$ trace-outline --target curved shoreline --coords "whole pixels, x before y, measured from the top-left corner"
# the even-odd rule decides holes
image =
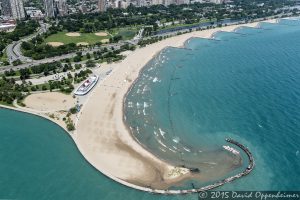
[[[151,169],[165,171],[169,165],[153,155],[145,149],[136,141],[132,141],[134,139],[124,124],[124,114],[122,110],[124,104],[125,96],[139,76],[141,71],[149,61],[154,56],[166,47],[180,47],[188,40],[194,37],[209,38],[211,34],[219,30],[232,31],[241,26],[246,26],[255,27],[258,23],[236,25],[208,30],[194,32],[169,38],[158,43],[152,44],[144,48],[135,51],[126,59],[120,63],[114,64],[117,68],[112,71],[114,72],[101,83],[97,85],[85,105],[84,105],[80,114],[80,119],[77,125],[77,130],[73,135],[67,131],[75,143],[78,149],[87,161],[94,167],[102,173],[112,179],[126,186],[136,189],[149,192],[163,194],[184,194],[203,191],[218,187],[226,183],[220,184],[220,180],[215,187],[207,186],[198,189],[186,190],[168,190],[152,189],[142,185],[134,184],[131,182],[138,178],[144,179],[144,172],[148,172],[146,164],[153,165]],[[133,174],[128,175],[115,171],[116,160],[121,158],[124,154],[126,157],[127,161],[133,161],[135,165],[126,164],[125,167],[133,167],[133,173],[131,170],[127,171]],[[37,115],[52,121],[60,126],[65,130],[62,126],[53,120],[43,115],[9,107],[4,107],[6,108]],[[101,151],[108,150],[104,148],[115,144],[115,151],[107,153],[114,158],[111,158]],[[100,119],[108,126],[115,126],[111,129],[103,130],[105,125],[99,123]],[[141,56],[140,60],[135,63],[131,64],[132,58],[134,61],[134,56]],[[134,177],[129,176],[135,174],[136,170],[143,171]],[[149,53],[147,58],[146,64],[143,55],[148,52]],[[102,142],[106,140],[112,140],[105,146]],[[129,69],[130,65],[131,75],[123,68]],[[235,180],[230,178],[224,179],[228,182]],[[105,105],[99,105],[99,99]],[[111,136],[103,140],[102,136]],[[170,185],[177,183],[171,180]],[[160,170],[156,164],[162,167]],[[149,183],[152,179],[147,178]],[[115,89],[106,89],[110,87]],[[117,77],[113,77],[115,74]]]
[[[123,184],[133,188],[149,192],[161,193],[165,193],[165,190],[152,190],[157,187],[148,184],[155,181],[147,176],[147,172],[151,173],[155,171],[155,176],[163,177],[163,173],[167,173],[168,167],[172,167],[149,152],[139,143],[135,140],[124,122],[124,99],[143,69],[151,59],[164,49],[168,47],[181,47],[189,39],[193,37],[210,39],[212,33],[219,30],[232,31],[242,25],[235,25],[226,27],[194,32],[177,36],[149,45],[144,48],[138,49],[126,58],[125,60],[118,64],[109,77],[97,86],[91,95],[88,102],[82,107],[82,112],[89,111],[90,117],[86,114],[81,115],[76,132],[80,148],[87,159],[96,168],[104,174],[117,181]],[[128,153],[134,153],[134,156],[130,156],[129,160],[133,162],[138,162],[135,166],[122,162],[121,164],[115,160],[123,161],[120,155],[115,155],[111,152],[109,156],[103,154],[101,151],[105,150],[105,145],[101,148],[102,142],[106,142],[106,138],[102,140],[100,137],[105,137],[115,133],[114,140],[119,140],[126,146],[126,150],[115,142],[108,142],[107,148],[111,149],[115,151],[124,153],[124,157],[128,157]],[[115,127],[102,132],[94,130],[90,130],[86,126],[90,125],[94,127],[102,128],[105,123]],[[103,119],[103,126],[93,125],[100,122],[89,122],[94,118]],[[172,181],[170,179],[169,186],[176,184],[179,180]],[[258,23],[254,23],[246,25],[252,27],[256,27]],[[107,157],[105,164],[98,161]],[[114,167],[119,164],[124,166],[122,169]],[[140,182],[136,182],[136,179],[143,180],[144,176],[147,180]],[[181,194],[180,190],[175,190],[173,194]],[[132,171],[126,171],[126,168],[136,168]],[[161,167],[163,168],[161,172],[157,173]],[[124,175],[124,173],[129,173],[129,176]],[[106,112],[107,115],[99,113]],[[108,100],[101,100],[106,97]],[[111,146],[117,146],[112,149]],[[154,167],[150,169],[146,167]],[[96,139],[98,142],[94,142]],[[129,146],[130,150],[127,149]]]
[[[242,172],[238,174],[224,179],[216,182],[212,184],[196,189],[182,190],[164,190],[164,192],[162,192],[159,190],[155,190],[151,191],[154,193],[165,194],[184,194],[197,193],[214,189],[218,187],[222,186],[227,183],[229,183],[237,179],[247,175],[254,169],[255,164],[254,159],[251,152],[250,153],[249,149],[240,143],[232,139],[228,138],[226,138],[226,140],[227,142],[237,146],[238,147],[244,151],[248,157],[249,161],[249,164],[247,168]]]
[[[100,171],[101,173],[115,181],[122,184],[122,185],[136,189],[141,191],[158,194],[172,195],[177,194],[183,194],[198,193],[204,191],[211,190],[233,181],[244,176],[248,175],[254,168],[255,164],[254,159],[251,152],[243,145],[232,139],[226,139],[226,141],[230,143],[235,145],[244,151],[248,157],[249,161],[249,164],[247,168],[242,172],[238,174],[216,182],[213,184],[208,185],[197,189],[191,189],[167,190],[163,190],[155,189],[144,187],[129,183],[120,179],[111,176]],[[46,120],[57,125],[69,134],[66,135],[69,135],[73,140],[78,150],[83,156],[83,158],[85,158],[77,144],[76,141],[69,131],[68,131],[63,127],[59,124],[51,119],[43,115],[36,113],[16,108],[0,105],[0,108],[14,111],[36,116]],[[96,169],[98,169],[93,165],[86,159],[87,163],[89,164]]]

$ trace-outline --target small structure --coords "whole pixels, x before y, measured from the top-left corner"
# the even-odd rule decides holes
[[[99,76],[95,75],[93,75],[86,80],[78,87],[74,93],[75,95],[82,96],[87,94],[96,84],[98,82]]]

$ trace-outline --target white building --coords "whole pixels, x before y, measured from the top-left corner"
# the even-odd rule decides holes
[[[44,15],[41,10],[34,7],[25,7],[25,9],[27,16],[28,16],[32,19],[40,19],[44,18]]]

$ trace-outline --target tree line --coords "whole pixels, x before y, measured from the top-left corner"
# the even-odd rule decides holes
[[[109,8],[106,12],[96,13],[96,12],[84,14],[78,13],[58,18],[58,22],[56,30],[66,30],[70,32],[77,32],[79,31],[88,33],[97,31],[130,26],[152,26],[154,32],[158,28],[157,23],[159,21],[164,22],[172,22],[177,21],[189,24],[200,22],[201,19],[215,19],[219,20],[227,18],[236,19],[249,19],[260,18],[276,14],[274,10],[288,6],[295,5],[295,1],[277,0],[272,0],[268,1],[256,0],[252,1],[246,0],[235,0],[230,3],[224,4],[200,3],[177,5],[172,4],[167,7],[163,5],[155,5],[148,7],[135,7],[131,5],[124,9],[115,9]],[[263,5],[258,5],[263,2]]]
[[[37,29],[39,27],[39,23],[37,21],[33,20],[30,20],[26,22],[22,21],[18,21],[15,29],[11,32],[0,32],[0,56],[2,56],[3,52],[3,51],[9,43],[20,40],[20,38],[27,36],[34,33]]]
[[[40,60],[46,58],[52,57],[59,56],[76,51],[78,48],[75,43],[71,43],[59,46],[60,47],[54,47],[50,45],[46,44],[44,44],[44,40],[42,36],[38,36],[27,42],[23,42],[21,45],[24,55],[25,56],[33,58],[35,60]]]

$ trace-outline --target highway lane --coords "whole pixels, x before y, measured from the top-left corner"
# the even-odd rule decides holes
[[[45,33],[51,25],[40,22],[40,27],[37,32],[33,34],[18,41],[15,41],[7,46],[6,51],[9,62],[11,63],[16,60],[19,60],[24,63],[26,62],[30,62],[33,60],[29,58],[22,55],[21,48],[21,46],[22,42],[31,40],[31,39],[35,37],[39,34]]]
[[[28,37],[17,42],[15,42],[9,45],[8,46],[6,50],[10,63],[11,63],[15,60],[19,59],[24,63],[28,63],[17,66],[9,66],[1,68],[0,69],[0,73],[8,69],[22,68],[27,67],[33,65],[37,65],[43,63],[52,62],[49,60],[55,60],[59,59],[70,58],[74,56],[74,54],[68,54],[64,56],[55,57],[38,61],[34,61],[31,59],[22,55],[21,48],[21,44],[23,41],[27,41],[31,39],[36,36],[36,35],[47,31],[50,26],[51,25],[47,24],[40,22],[41,26],[36,34],[34,34]],[[184,28],[180,30],[176,30],[174,31],[172,30],[164,32],[165,33],[158,34],[148,37],[149,38],[160,36],[173,36],[178,34],[179,33],[183,33],[189,30],[190,28],[193,32],[194,31],[198,28],[206,28],[208,27],[203,27],[199,26],[199,27],[188,28]],[[139,34],[133,39],[126,42],[128,43],[136,45],[141,38],[142,40],[142,31],[144,30],[140,30]],[[276,15],[264,18],[261,18],[253,20],[253,22],[258,21],[262,21],[268,19],[277,17],[278,18],[282,18],[283,14],[278,14],[280,15]],[[228,23],[228,25],[231,24],[246,23],[244,22],[246,21],[242,20],[240,21],[236,21],[232,23]],[[286,13],[283,15],[289,16],[294,14],[292,14],[292,13]],[[215,23],[214,28],[216,25]]]
[[[40,60],[32,60],[28,63],[23,64],[16,66],[11,66],[13,65],[8,66],[0,67],[0,73],[4,73],[4,71],[12,69],[16,70],[17,69],[27,68],[33,66],[41,64],[48,63],[56,61],[59,61],[67,58],[71,58],[75,56],[76,56],[76,52],[72,53],[66,54],[65,55],[48,58]],[[123,41],[115,44],[111,44],[103,45],[101,48],[112,48],[117,49],[121,47],[123,45],[127,43],[133,44],[137,44],[140,39],[142,39],[142,37],[138,37],[140,38],[135,38],[129,41]],[[144,38],[147,39],[160,36],[174,36],[178,34],[179,33],[183,33],[190,29],[181,29],[181,30],[166,32],[162,34],[159,34]],[[84,55],[88,53],[92,53],[99,50],[100,48],[98,47],[99,48],[95,47],[97,48],[83,50],[82,53]],[[245,21],[239,21],[237,22],[232,23],[229,25],[241,23],[245,23]],[[16,45],[15,45],[14,49],[20,49],[20,47]],[[264,19],[258,19],[254,21],[262,21],[266,19]],[[192,32],[196,30],[196,28],[192,28]],[[215,28],[218,25],[214,25]],[[206,27],[201,27],[204,28],[208,28]],[[21,53],[20,56],[22,55]]]
[[[31,60],[30,62],[26,63],[16,66],[11,65],[7,66],[0,67],[0,74],[4,73],[6,71],[11,69],[15,70],[22,69],[30,67],[41,64],[54,62],[69,58],[72,58],[76,56],[76,52],[71,53],[59,56],[48,58],[47,58],[40,60]],[[113,44],[109,44],[102,47],[118,49],[125,43],[123,42],[119,42],[121,43]],[[97,47],[90,50],[86,50],[82,51],[82,55],[86,55],[88,53],[92,54],[94,52],[100,50],[99,46],[97,49]]]
[[[71,54],[66,54],[61,56],[51,57],[53,58],[48,58],[40,60],[32,60],[31,62],[22,64],[17,66],[11,66],[13,65],[8,66],[0,67],[0,73],[4,73],[4,71],[12,69],[16,70],[17,69],[22,69],[37,65],[57,61],[68,58],[72,58],[72,57],[76,56],[76,53],[69,53]]]
[[[22,69],[34,66],[41,64],[54,62],[69,58],[72,58],[76,56],[76,52],[71,53],[49,58],[47,58],[40,60],[33,60],[30,58],[23,56],[21,50],[21,45],[23,41],[27,41],[31,39],[37,35],[38,34],[44,32],[46,32],[50,26],[51,25],[45,24],[41,24],[41,28],[39,29],[38,33],[30,36],[17,42],[15,42],[9,45],[8,46],[6,50],[7,52],[8,58],[12,58],[13,60],[17,60],[13,58],[15,58],[20,59],[24,64],[19,65],[15,66],[11,65],[0,67],[0,74],[4,73],[6,71],[11,69],[15,70]],[[123,45],[128,43],[133,44],[137,44],[137,42],[142,38],[137,38],[139,39],[133,39],[129,41],[121,41],[117,43],[111,44],[102,45],[101,47],[87,48],[81,51],[84,56],[88,53],[92,54],[94,52],[99,50],[103,48],[113,49],[117,50],[118,49]]]

